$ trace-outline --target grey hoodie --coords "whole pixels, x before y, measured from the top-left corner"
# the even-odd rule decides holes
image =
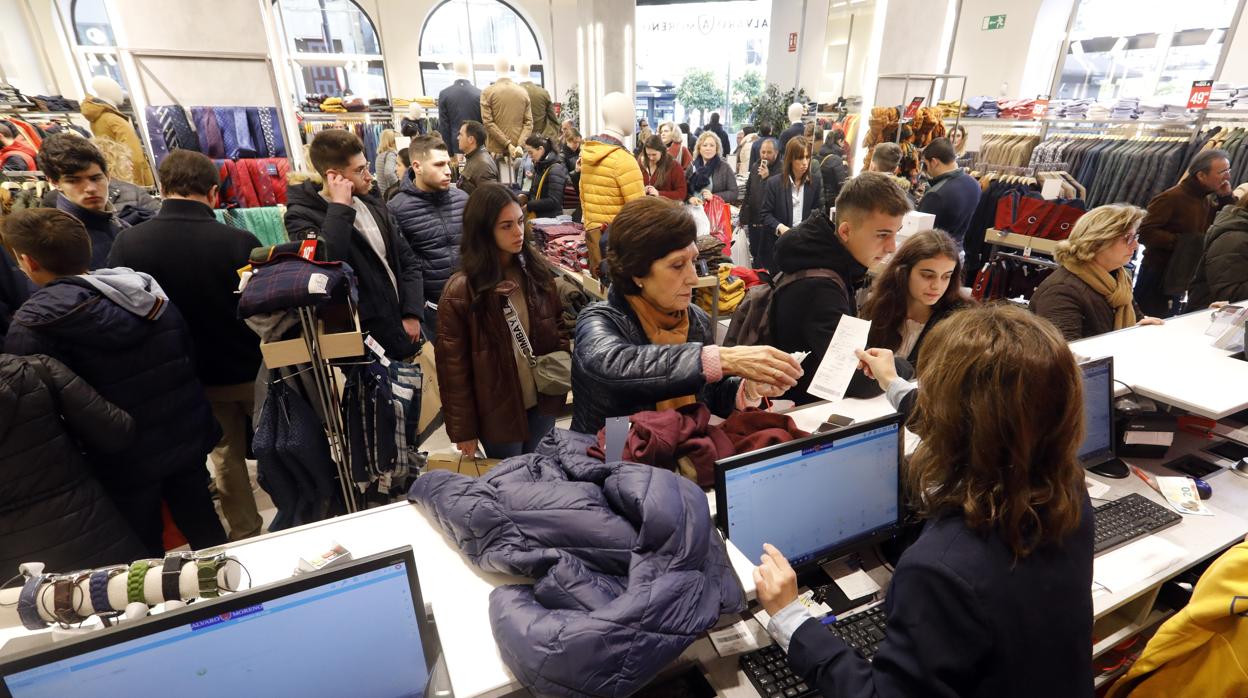
[[[168,297],[153,277],[143,272],[138,272],[126,267],[97,269],[80,277],[103,295],[124,309],[138,316],[153,320],[160,318],[168,305]]]

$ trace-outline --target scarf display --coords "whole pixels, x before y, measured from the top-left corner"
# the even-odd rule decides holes
[[[625,295],[625,298],[640,322],[644,332],[651,343],[658,345],[674,345],[687,343],[690,321],[688,309],[677,313],[666,313],[656,308],[640,295]],[[656,403],[655,411],[661,411],[695,403],[697,398],[693,395],[687,395],[661,401]]]
[[[1113,275],[1093,263],[1087,263],[1062,265],[1087,284],[1096,292],[1102,295],[1115,311],[1114,330],[1135,326],[1137,320],[1134,308],[1131,278],[1125,269],[1121,268],[1115,271]]]

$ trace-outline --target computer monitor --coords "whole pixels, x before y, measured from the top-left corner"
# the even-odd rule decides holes
[[[900,478],[903,428],[900,414],[888,416],[719,461],[715,466],[717,522],[729,540],[751,561],[758,562],[765,542],[776,546],[800,573],[844,555],[861,545],[892,536],[900,526],[903,512]]]
[[[240,696],[315,695],[400,697],[423,696],[430,670],[440,650],[436,632],[426,616],[410,546],[317,572],[190,605],[137,622],[90,633],[80,639],[54,644],[0,661],[0,695],[16,698],[135,695],[152,691],[180,696]]]
[[[1094,473],[1113,478],[1125,477],[1128,473],[1125,466],[1116,457],[1116,436],[1113,406],[1114,393],[1113,356],[1085,361],[1080,365],[1083,381],[1083,398],[1085,437],[1078,451],[1078,457],[1082,465]]]

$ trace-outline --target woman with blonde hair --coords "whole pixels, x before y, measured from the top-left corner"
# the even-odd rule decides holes
[[[897,561],[883,609],[886,627],[870,662],[832,633],[797,600],[797,578],[782,552],[768,543],[754,574],[758,599],[771,618],[766,629],[787,652],[787,664],[798,678],[827,696],[1010,696],[1014,698],[1092,697],[1092,597],[1094,518],[1077,452],[1084,436],[1083,389],[1079,368],[1066,342],[1051,324],[1015,306],[1002,304],[968,309],[952,315],[931,331],[919,370],[913,416],[907,425],[923,439],[902,473],[908,503],[924,521],[921,534]],[[857,353],[891,396],[898,382],[891,351],[875,349]]]
[[[1138,228],[1146,213],[1143,209],[1125,204],[1111,204],[1092,209],[1081,217],[1068,238],[1058,244],[1055,257],[1060,267],[1038,287],[1030,302],[1031,310],[1055,324],[1069,342],[1137,325],[1161,325],[1163,320],[1143,315],[1134,299],[1131,276],[1124,267],[1134,256],[1138,247]]]
[[[667,148],[669,155],[682,171],[687,170],[693,159],[693,155],[684,143],[684,135],[675,122],[665,121],[660,124],[658,133],[663,143]]]
[[[718,196],[727,203],[738,203],[739,191],[734,170],[722,156],[722,142],[714,132],[705,131],[697,138],[696,147],[697,155],[686,171],[688,203],[700,206],[709,195]]]
[[[392,129],[385,129],[380,134],[374,166],[375,176],[379,192],[384,195],[393,186],[400,184],[397,166],[398,158],[396,143],[397,132]]]

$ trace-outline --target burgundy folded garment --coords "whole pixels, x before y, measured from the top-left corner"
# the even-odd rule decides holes
[[[631,417],[631,428],[620,460],[651,465],[678,472],[678,459],[688,457],[696,472],[696,482],[703,487],[712,487],[714,483],[714,464],[717,460],[810,435],[797,428],[791,417],[753,409],[735,413],[720,425],[710,426],[710,411],[703,403],[696,403],[673,410],[638,412]],[[599,431],[596,445],[590,447],[587,454],[596,458],[605,458],[605,429]]]

